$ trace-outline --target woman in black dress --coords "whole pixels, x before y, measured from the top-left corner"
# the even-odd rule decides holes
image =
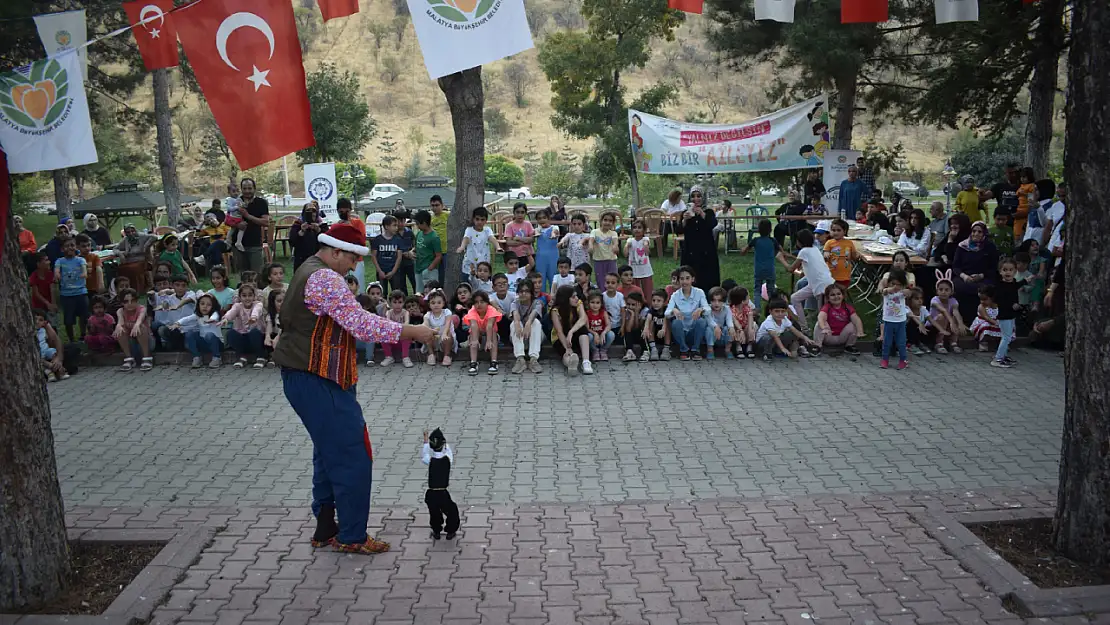
[[[327,232],[329,226],[320,220],[318,204],[313,201],[303,205],[301,217],[292,224],[289,235],[289,240],[293,250],[293,272],[308,258],[318,251],[319,245],[317,240],[319,235]]]
[[[693,268],[695,272],[695,285],[705,291],[720,284],[719,262],[715,237],[713,231],[718,222],[713,209],[705,209],[702,191],[695,186],[691,191],[687,205],[687,209],[683,215],[684,240],[681,253],[681,263]]]

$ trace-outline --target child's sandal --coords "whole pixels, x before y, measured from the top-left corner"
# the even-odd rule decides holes
[[[124,372],[128,372],[132,371],[135,365],[135,361],[134,358],[125,358],[119,369],[120,371]]]
[[[140,371],[150,371],[153,367],[153,357],[144,357],[140,365]]]
[[[445,355],[442,361],[442,366],[446,367],[450,367],[452,364],[452,357],[448,356]]]
[[[241,358],[233,365],[235,369],[236,368],[240,369],[245,368],[248,363],[247,359],[245,358]]]

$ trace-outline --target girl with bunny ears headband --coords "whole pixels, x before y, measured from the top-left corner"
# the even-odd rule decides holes
[[[953,297],[954,287],[951,276],[952,272],[950,268],[944,272],[936,270],[936,294],[929,303],[929,318],[926,326],[936,333],[935,353],[943,355],[948,353],[949,349],[954,353],[960,353],[961,349],[958,344],[959,337],[967,333],[968,329],[960,314],[957,299]]]

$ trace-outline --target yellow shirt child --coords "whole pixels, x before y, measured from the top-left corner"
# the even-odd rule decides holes
[[[967,215],[971,222],[983,221],[984,217],[980,208],[979,201],[979,190],[975,188],[967,190],[961,190],[956,197],[956,210]]]

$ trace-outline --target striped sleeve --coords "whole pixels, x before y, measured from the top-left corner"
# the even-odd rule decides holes
[[[305,288],[305,306],[317,316],[328,316],[338,323],[341,327],[360,341],[382,343],[397,343],[400,339],[402,324],[392,322],[362,309],[346,284],[344,279],[337,272],[322,268],[309,276]]]

